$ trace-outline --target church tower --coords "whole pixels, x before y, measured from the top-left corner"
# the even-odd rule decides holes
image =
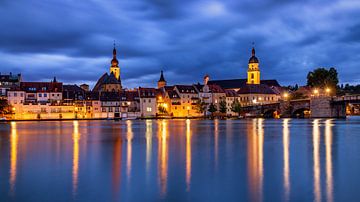
[[[113,59],[111,61],[110,74],[113,73],[116,79],[119,80],[120,80],[120,68],[118,66],[118,61],[116,57],[117,51],[116,53],[115,42],[114,44],[113,55]]]
[[[255,50],[253,46],[252,51],[252,55],[250,59],[249,58],[248,68],[247,75],[248,73],[247,84],[260,84],[260,76],[259,61],[257,57],[255,55]]]
[[[166,86],[166,83],[167,85],[165,78],[164,80],[163,71],[161,70],[160,80],[159,78],[158,83],[158,87],[159,89],[165,86]]]

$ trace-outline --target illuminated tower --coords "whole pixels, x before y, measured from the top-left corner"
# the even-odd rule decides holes
[[[166,86],[166,80],[165,80],[163,75],[163,71],[161,71],[160,79],[158,81],[158,88],[162,88],[162,87]]]
[[[113,55],[113,59],[111,61],[110,74],[113,73],[116,79],[119,80],[120,80],[120,68],[118,66],[118,61],[116,57],[116,53],[115,42],[114,44]]]
[[[247,75],[248,74],[247,84],[260,84],[260,74],[259,63],[258,59],[255,55],[255,50],[253,46],[252,51],[252,55],[250,59],[249,60]]]

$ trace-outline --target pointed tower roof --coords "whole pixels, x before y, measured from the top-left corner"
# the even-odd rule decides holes
[[[249,63],[259,63],[259,61],[257,57],[255,55],[255,49],[253,46],[252,51],[252,55],[250,59],[249,58]]]
[[[163,71],[161,69],[161,73],[160,78],[158,82],[166,82],[166,80],[165,80],[163,75]]]
[[[113,59],[111,61],[111,66],[113,67],[117,67],[118,65],[118,61],[116,57],[117,56],[117,52],[115,46],[116,46],[114,41],[113,55]]]

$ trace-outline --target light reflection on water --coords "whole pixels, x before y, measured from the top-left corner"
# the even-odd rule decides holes
[[[335,186],[341,187],[341,183],[348,183],[355,187],[360,185],[360,177],[352,171],[360,169],[360,164],[356,159],[360,154],[356,144],[360,142],[360,137],[353,135],[360,133],[360,119],[344,120],[319,119],[309,120],[284,119],[279,120],[250,119],[246,120],[192,120],[94,121],[42,122],[20,122],[2,123],[0,129],[0,201],[33,201],[46,200],[58,201],[121,200],[141,201],[148,200],[173,200],[188,201],[199,200],[216,201],[220,200],[233,201],[262,201],[266,200],[283,201],[295,200],[308,201],[332,201],[360,198],[360,193],[341,188],[334,190]],[[341,147],[341,152],[334,151],[334,146]],[[334,161],[334,156],[348,161]],[[34,193],[31,198],[25,197],[28,192]],[[70,193],[66,187],[71,187]]]

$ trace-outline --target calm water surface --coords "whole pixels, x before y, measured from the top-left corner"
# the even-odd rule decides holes
[[[352,117],[346,120],[324,119],[292,119],[270,120],[259,119],[237,120],[145,120],[123,121],[74,121],[52,122],[22,122],[0,123],[0,201],[251,201],[360,201],[360,117]]]

